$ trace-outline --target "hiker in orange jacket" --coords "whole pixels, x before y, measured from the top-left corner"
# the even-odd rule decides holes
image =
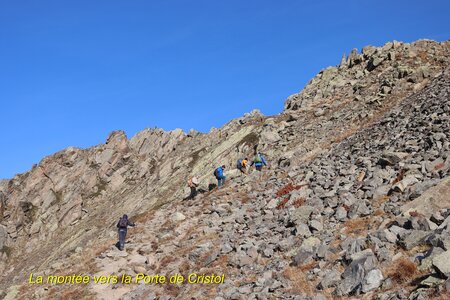
[[[247,174],[248,158],[243,158],[245,159],[239,159],[237,163],[237,167],[240,171],[243,174]]]

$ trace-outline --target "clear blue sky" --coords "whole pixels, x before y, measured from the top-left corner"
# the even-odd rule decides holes
[[[69,146],[88,147],[105,141],[107,134],[116,129],[125,130],[129,138],[142,129],[156,126],[168,130],[177,128],[207,131],[212,127],[217,127],[257,107],[266,115],[281,113],[285,98],[298,91],[322,68],[338,64],[343,53],[368,44],[381,45],[392,39],[409,42],[423,37],[442,41],[450,38],[450,1],[360,1],[259,1],[132,0],[22,1],[0,0],[0,122],[2,133],[0,152],[0,178],[8,178],[25,171],[44,157]]]

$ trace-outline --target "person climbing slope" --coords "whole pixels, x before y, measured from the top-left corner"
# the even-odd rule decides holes
[[[255,155],[255,156],[250,166],[256,165],[255,166],[255,167],[257,171],[261,171],[263,166],[267,166],[266,160],[265,159],[263,155],[259,152]]]
[[[237,167],[240,171],[243,174],[247,174],[248,158],[243,158],[245,159],[239,159],[237,162]]]
[[[219,190],[221,185],[222,187],[225,183],[226,176],[224,174],[225,165],[222,165],[215,169],[214,174],[214,175],[218,181],[218,188]]]
[[[198,178],[195,176],[190,176],[188,180],[188,185],[190,189],[190,195],[185,199],[194,199],[197,194],[197,189],[198,183],[199,185]]]
[[[119,239],[119,250],[124,250],[124,246],[127,232],[128,225],[133,227],[136,225],[130,221],[125,213],[120,219],[118,223],[117,224]]]

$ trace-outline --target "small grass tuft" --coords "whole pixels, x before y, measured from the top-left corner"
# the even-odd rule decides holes
[[[343,225],[345,234],[360,234],[364,232],[369,229],[370,219],[369,217],[362,217],[364,218],[351,219],[346,221]]]
[[[306,201],[305,198],[299,198],[293,201],[293,206],[296,208],[298,208],[304,204],[305,204]]]
[[[418,272],[416,264],[406,258],[401,258],[397,260],[393,263],[393,264],[387,271],[387,276],[390,277],[396,282],[400,284],[408,282],[412,280]]]
[[[277,197],[281,197],[291,192],[291,191],[300,189],[306,185],[294,185],[291,183],[289,183],[283,187],[279,190],[277,191],[276,196]]]
[[[287,267],[283,272],[284,277],[288,279],[291,283],[293,293],[300,294],[312,295],[315,289],[311,282],[307,280],[306,276],[303,271],[295,267]]]
[[[436,171],[443,169],[445,165],[445,163],[441,163],[437,164],[434,168],[435,172]]]
[[[282,209],[286,208],[286,205],[289,200],[288,198],[286,198],[282,199],[277,205],[276,208],[278,209]]]

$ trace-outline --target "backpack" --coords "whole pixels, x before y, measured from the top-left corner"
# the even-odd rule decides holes
[[[218,176],[218,169],[217,167],[214,171],[213,175],[217,178]]]
[[[260,154],[257,154],[254,159],[254,162],[257,163],[262,163],[262,158]]]
[[[122,228],[127,228],[128,224],[128,219],[126,219],[122,217],[119,222],[119,227]]]
[[[237,169],[241,169],[243,167],[242,164],[242,159],[239,159],[237,162]]]

